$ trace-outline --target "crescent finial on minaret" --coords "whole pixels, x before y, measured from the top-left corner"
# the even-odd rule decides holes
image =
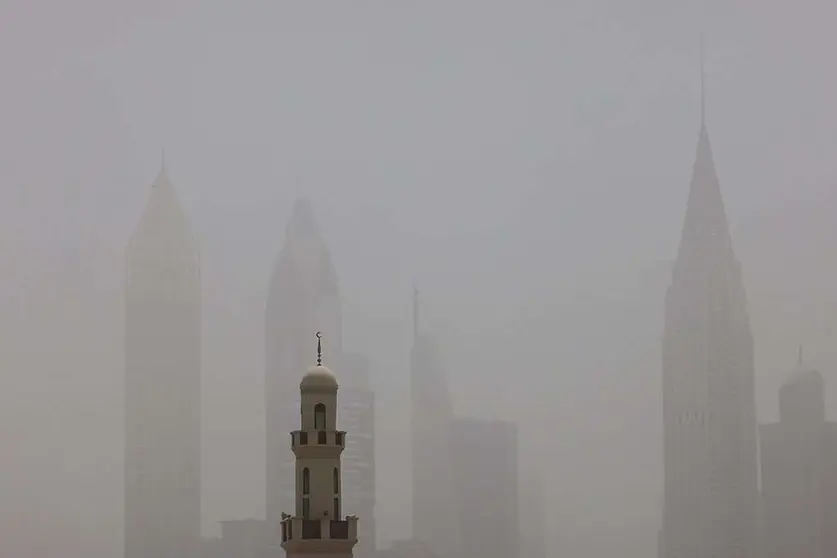
[[[322,332],[316,332],[317,341],[317,366],[322,366]]]

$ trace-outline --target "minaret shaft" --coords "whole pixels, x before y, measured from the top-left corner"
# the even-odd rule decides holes
[[[300,382],[300,416],[299,429],[291,432],[291,446],[295,459],[295,513],[292,517],[284,514],[281,524],[282,545],[289,558],[326,554],[340,558],[351,558],[353,548],[357,542],[357,518],[351,516],[343,518],[342,508],[342,483],[341,456],[346,444],[346,433],[337,429],[337,398],[338,384],[332,373],[322,365],[321,336],[318,332],[318,365],[308,371]]]

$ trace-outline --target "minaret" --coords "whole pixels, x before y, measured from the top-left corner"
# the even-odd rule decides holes
[[[733,250],[728,224],[705,121],[704,101],[702,93],[700,130],[680,246],[666,298],[662,369],[665,477],[664,482],[663,558],[753,558],[755,552],[758,502],[756,420],[753,343],[740,267]]]
[[[125,453],[124,551],[126,558],[196,558],[200,541],[201,487],[201,395],[200,368],[201,298],[199,257],[185,214],[164,165],[151,188],[147,205],[127,248],[126,261],[125,318]]]
[[[291,432],[291,447],[295,457],[295,513],[292,517],[282,513],[281,530],[281,545],[288,557],[320,555],[348,558],[353,556],[353,548],[357,542],[357,517],[341,515],[342,493],[341,470],[341,455],[345,447],[346,432],[337,430],[337,399],[338,383],[332,372],[322,365],[322,334],[318,332],[317,365],[307,371],[300,383],[300,429]]]

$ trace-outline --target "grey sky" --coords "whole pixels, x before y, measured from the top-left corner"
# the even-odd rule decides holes
[[[121,537],[122,252],[141,212],[165,146],[170,173],[202,244],[205,308],[204,399],[204,524],[208,534],[219,519],[262,514],[262,344],[265,288],[296,193],[309,194],[338,268],[345,307],[345,347],[372,355],[378,402],[379,533],[383,541],[409,536],[407,389],[411,281],[417,279],[429,324],[447,346],[455,405],[459,413],[519,420],[526,460],[541,459],[557,548],[590,556],[619,549],[633,556],[649,555],[656,542],[660,503],[659,352],[662,300],[680,231],[698,131],[698,34],[705,27],[709,133],[751,305],[756,345],[759,410],[763,418],[774,417],[776,390],[803,341],[811,364],[835,371],[835,244],[837,121],[833,23],[837,8],[826,2],[735,1],[731,2],[472,0],[416,2],[154,1],[0,2],[0,65],[4,81],[0,113],[0,363],[0,442],[11,457],[0,462],[0,545],[33,556],[111,556]]]

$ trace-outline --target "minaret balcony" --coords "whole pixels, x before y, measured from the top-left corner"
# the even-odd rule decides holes
[[[281,534],[282,546],[290,551],[293,547],[306,546],[321,546],[325,548],[331,544],[340,543],[341,546],[349,543],[353,544],[357,542],[357,518],[351,515],[342,520],[333,520],[328,518],[314,519],[308,519],[286,516],[281,523]]]
[[[346,431],[324,430],[313,430],[311,431],[295,431],[291,432],[291,436],[292,448],[295,450],[302,447],[318,446],[322,446],[345,449],[346,435]]]

